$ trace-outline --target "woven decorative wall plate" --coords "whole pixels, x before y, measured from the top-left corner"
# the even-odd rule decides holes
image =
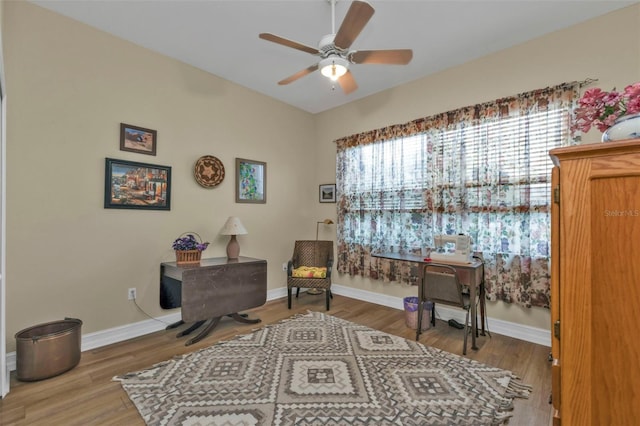
[[[194,171],[194,175],[197,182],[202,186],[208,188],[214,187],[222,182],[225,176],[225,170],[221,161],[215,156],[206,155],[199,158],[195,164]]]

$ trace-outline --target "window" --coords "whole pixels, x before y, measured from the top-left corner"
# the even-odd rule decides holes
[[[548,155],[549,149],[568,144],[570,115],[573,102],[577,97],[577,85],[565,85],[463,109],[339,140],[337,176],[339,216],[338,227],[338,271],[394,281],[411,282],[411,267],[388,267],[370,253],[378,251],[398,251],[420,253],[421,248],[432,248],[434,235],[463,233],[472,236],[474,250],[483,255],[490,299],[517,302],[527,306],[548,306],[549,283],[550,179],[552,164]]]

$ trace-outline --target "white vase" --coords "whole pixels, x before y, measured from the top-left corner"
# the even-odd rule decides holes
[[[640,113],[636,114],[628,115],[618,118],[612,126],[603,132],[602,137],[602,142],[615,141],[629,139],[636,139],[640,138]]]

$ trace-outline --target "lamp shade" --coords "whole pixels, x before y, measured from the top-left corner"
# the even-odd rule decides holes
[[[319,67],[322,74],[327,77],[334,81],[335,81],[342,76],[347,72],[349,62],[345,59],[336,55],[335,57],[329,57],[324,59],[319,62]]]
[[[219,234],[226,235],[243,235],[248,233],[242,224],[238,217],[231,216],[227,220]]]

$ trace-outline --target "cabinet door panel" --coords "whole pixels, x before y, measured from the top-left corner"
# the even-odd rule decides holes
[[[591,282],[593,320],[591,324],[592,352],[592,420],[594,424],[609,424],[626,425],[637,424],[640,413],[639,369],[640,363],[640,341],[637,331],[637,322],[640,317],[640,176],[627,176],[591,179],[590,183],[591,205],[592,273]]]
[[[591,159],[580,158],[562,163],[560,181],[561,188],[560,207],[560,276],[559,280],[560,350],[559,358],[561,367],[561,403],[560,410],[563,426],[576,426],[591,425],[590,417],[592,404],[590,387],[592,382],[591,375],[593,370],[591,353],[593,344],[590,326],[593,320],[590,285],[592,264],[591,263],[590,196],[590,188],[588,184],[591,171]]]

